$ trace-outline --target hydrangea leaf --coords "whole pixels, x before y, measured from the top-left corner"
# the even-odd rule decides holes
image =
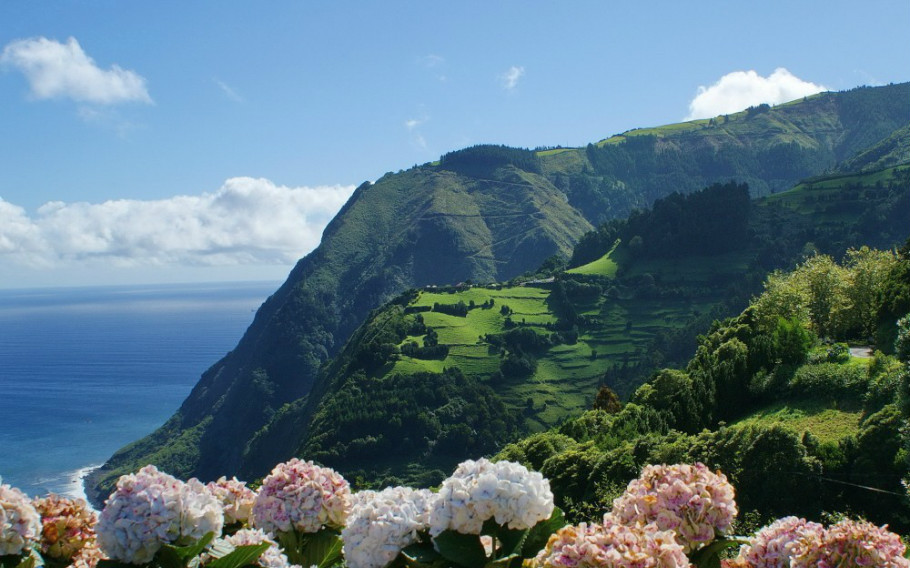
[[[530,529],[527,536],[524,541],[520,553],[523,558],[532,558],[538,554],[546,545],[550,536],[558,530],[567,525],[563,512],[557,507],[555,507],[549,519],[540,522]]]
[[[403,560],[405,565],[411,568],[425,568],[433,566],[445,566],[448,564],[445,560],[433,547],[431,543],[420,542],[406,547],[400,553],[399,558]],[[397,561],[391,565],[396,566]]]
[[[719,538],[706,546],[694,552],[690,556],[690,560],[696,568],[721,568],[721,563],[720,555],[725,549],[736,547],[747,542],[741,539],[729,538]]]
[[[30,555],[6,555],[4,556],[0,556],[0,568],[34,568],[36,563],[34,557]]]
[[[205,568],[238,568],[255,565],[260,556],[268,549],[270,545],[267,541],[258,545],[246,545],[237,547],[231,552],[207,564]]]
[[[450,561],[465,568],[479,568],[485,565],[487,560],[486,553],[478,535],[469,535],[450,530],[445,530],[433,539],[439,553]]]

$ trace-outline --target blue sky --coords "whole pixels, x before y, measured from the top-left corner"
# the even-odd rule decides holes
[[[516,146],[581,145],[636,127],[668,123],[817,91],[910,80],[910,51],[907,44],[909,2],[523,2],[132,2],[128,1],[0,2],[0,287],[239,279],[282,279],[297,259],[317,245],[323,227],[358,183],[438,158],[444,152],[478,143],[502,143]]]

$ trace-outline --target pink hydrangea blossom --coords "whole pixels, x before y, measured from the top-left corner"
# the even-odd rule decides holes
[[[41,517],[42,527],[40,542],[40,549],[42,554],[56,559],[69,561],[85,547],[95,541],[95,532],[94,527],[97,521],[97,514],[89,508],[86,502],[81,499],[72,499],[52,494],[47,497],[33,500],[33,504]]]
[[[703,464],[697,463],[693,465],[649,465],[644,468],[639,478],[630,482],[624,495],[614,500],[613,513],[624,524],[642,524],[655,523],[660,530],[672,530],[687,553],[691,552],[713,541],[717,533],[723,534],[729,530],[737,514],[733,487],[722,473],[713,473]]]
[[[254,503],[252,515],[254,526],[270,533],[295,530],[305,533],[314,533],[325,527],[339,529],[344,526],[352,507],[351,494],[348,482],[334,470],[318,466],[311,462],[294,458],[275,467],[265,479]]]
[[[638,524],[627,525],[621,523],[609,513],[604,519],[604,525],[583,523],[564,527],[551,536],[546,547],[538,555],[534,562],[541,568],[681,568],[691,566],[682,548],[671,531],[661,531],[653,524],[644,525]]]
[[[738,558],[739,565],[754,568],[791,568],[791,559],[805,555],[807,551],[820,549],[825,537],[825,529],[822,525],[791,516],[777,520],[763,528],[750,539],[750,543],[741,547]]]
[[[808,546],[804,553],[793,558],[792,568],[836,568],[843,567],[910,568],[910,560],[904,558],[905,547],[898,535],[887,530],[887,527],[880,527],[868,522],[845,519],[828,528],[825,534],[824,541],[820,547]]]

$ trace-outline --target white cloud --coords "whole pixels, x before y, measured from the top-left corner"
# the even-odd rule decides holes
[[[420,63],[429,68],[432,68],[443,64],[446,60],[442,57],[434,54],[429,54],[419,59]]]
[[[42,37],[14,41],[6,45],[0,57],[0,63],[17,69],[24,74],[29,83],[32,95],[38,99],[68,98],[80,102],[106,105],[129,102],[153,103],[146,87],[146,79],[134,72],[113,64],[107,71],[99,68],[91,57],[84,52],[76,39],[71,37],[64,43]]]
[[[429,120],[429,116],[423,110],[418,117],[409,119],[404,122],[404,126],[408,130],[411,144],[419,150],[426,150],[428,146],[426,139],[420,130],[420,127]]]
[[[216,84],[229,99],[235,102],[241,103],[245,101],[242,96],[238,93],[231,87],[219,79],[217,78],[212,78]]]
[[[714,84],[709,87],[699,86],[697,94],[689,105],[689,115],[683,120],[691,120],[710,117],[742,111],[748,107],[765,103],[773,105],[787,102],[827,90],[824,86],[805,81],[793,75],[786,68],[778,68],[769,77],[762,77],[753,70],[733,72],[723,76]]]
[[[31,217],[20,207],[0,199],[0,260],[35,268],[101,266],[220,266],[290,264],[317,246],[323,229],[353,192],[354,186],[285,187],[264,179],[241,177],[228,179],[218,191],[194,196],[187,195],[152,201],[118,200],[96,204],[51,202],[44,205]]]
[[[507,71],[500,75],[500,79],[504,88],[510,91],[516,88],[520,79],[524,76],[525,70],[523,66],[512,66]]]

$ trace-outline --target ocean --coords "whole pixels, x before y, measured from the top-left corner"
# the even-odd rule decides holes
[[[81,474],[107,460],[115,450],[153,431],[173,414],[206,369],[235,347],[263,301],[278,288],[279,282],[232,283],[11,290],[0,290],[0,478],[32,496],[53,493],[81,495]]]

